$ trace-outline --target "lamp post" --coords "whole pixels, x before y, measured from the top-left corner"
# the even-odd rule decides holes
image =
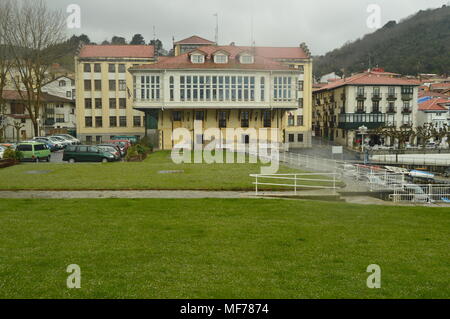
[[[363,154],[364,158],[364,164],[366,164],[367,160],[365,153],[364,147],[365,141],[365,135],[367,134],[368,128],[366,126],[362,126],[360,127],[359,128],[359,133],[360,133],[362,137],[361,140],[361,150]]]

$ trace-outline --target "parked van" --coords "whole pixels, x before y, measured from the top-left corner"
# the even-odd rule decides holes
[[[37,142],[22,142],[17,145],[16,150],[21,152],[23,156],[22,161],[45,161],[49,162],[51,157],[51,152],[47,145],[43,143]]]
[[[68,161],[69,163],[82,162],[112,162],[116,160],[116,158],[112,153],[102,151],[101,149],[95,146],[90,146],[82,145],[78,146],[72,145],[65,148],[63,156],[63,161]]]

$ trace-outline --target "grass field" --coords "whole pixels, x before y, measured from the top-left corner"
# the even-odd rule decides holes
[[[134,163],[121,162],[104,164],[94,163],[72,164],[24,164],[0,170],[0,189],[14,190],[19,189],[41,189],[64,190],[95,189],[150,189],[165,190],[169,189],[192,190],[254,190],[252,183],[254,179],[248,174],[259,174],[261,166],[268,166],[268,164],[252,164],[248,163],[242,164],[174,164],[170,156],[170,152],[163,151],[151,154],[144,162]],[[300,172],[285,167],[281,167],[279,173]],[[181,173],[163,174],[158,172],[170,170],[185,171]],[[32,170],[49,171],[44,174],[28,174]],[[262,187],[262,189],[269,189],[274,187]],[[318,182],[311,182],[311,184],[318,184]]]
[[[99,199],[91,200],[0,200],[0,298],[446,298],[450,297],[449,272],[450,268],[449,241],[450,219],[448,209],[416,207],[398,207],[362,206],[336,203],[278,200],[196,200],[150,200]],[[81,268],[81,289],[66,289],[66,266],[77,263]],[[379,264],[382,270],[382,289],[368,289],[366,267],[371,264]]]

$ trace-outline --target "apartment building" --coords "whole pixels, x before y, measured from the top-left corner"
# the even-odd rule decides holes
[[[208,143],[204,136],[194,136],[194,127],[209,128],[219,128],[224,135],[226,128],[247,129],[273,128],[277,130],[278,141],[285,142],[291,147],[309,147],[311,143],[311,119],[312,61],[306,45],[290,48],[226,46],[218,46],[209,44],[173,57],[166,57],[157,63],[132,67],[130,71],[134,78],[134,108],[145,114],[146,133],[154,137],[155,145],[162,149],[170,149],[175,145],[172,136],[175,128],[185,128],[190,131],[192,141]],[[244,134],[239,142],[250,143],[250,137]]]
[[[5,90],[2,95],[6,102],[6,108],[3,115],[0,115],[0,122],[4,128],[3,133],[3,138],[8,141],[26,140],[35,136],[33,123],[25,106],[27,93],[14,90]],[[68,99],[46,93],[42,93],[42,107],[38,121],[39,129],[39,135],[51,134],[55,128],[74,129],[75,125],[73,120],[74,114],[67,114],[68,109],[70,113],[74,113],[74,102]]]
[[[373,69],[349,77],[331,82],[313,92],[314,105],[313,110],[313,127],[316,135],[324,137],[348,147],[355,147],[363,137],[359,134],[359,127],[364,126],[368,128],[370,144],[379,144],[383,143],[383,137],[376,134],[376,129],[382,127],[417,127],[418,97],[418,88],[420,84],[415,81],[402,78],[397,74],[386,72],[382,69]]]
[[[418,121],[418,125],[421,126],[425,124],[432,124],[439,129],[443,129],[445,125],[450,125],[450,99],[438,98],[431,98],[419,104]]]
[[[127,70],[131,67],[155,62],[154,47],[149,45],[87,45],[82,47],[75,59],[75,77],[77,136],[82,140],[88,143],[108,140],[115,136],[131,136],[140,138],[145,135],[143,113],[133,109],[133,78]]]

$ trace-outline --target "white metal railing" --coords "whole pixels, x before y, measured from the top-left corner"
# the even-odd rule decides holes
[[[418,165],[424,165],[424,166],[428,165],[433,166],[450,166],[450,155],[445,153],[444,158],[433,158],[433,154],[427,154],[420,157],[412,155],[373,155],[370,160],[374,162],[393,164]],[[416,155],[421,155],[420,153]]]
[[[450,184],[445,185],[431,184],[424,185],[414,184],[402,184],[404,185],[399,185],[394,188],[394,193],[390,196],[394,202],[399,203],[399,202],[422,203],[432,203],[436,202],[445,203],[450,203]]]
[[[330,189],[336,192],[338,180],[337,178],[339,174],[335,173],[299,173],[297,174],[251,174],[250,176],[255,178],[255,182],[252,183],[255,185],[255,194],[257,195],[260,190],[259,186],[274,186],[285,187],[293,189],[296,196],[299,189]],[[311,182],[323,184],[321,185],[317,185],[311,184]]]

